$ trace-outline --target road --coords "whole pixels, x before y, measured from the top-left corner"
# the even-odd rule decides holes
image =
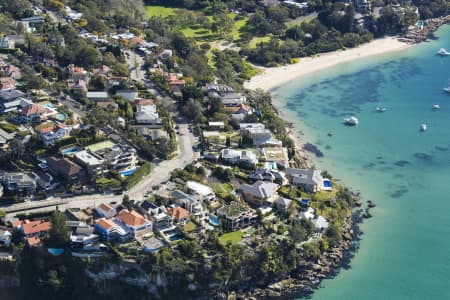
[[[146,192],[151,190],[153,185],[159,185],[170,178],[170,173],[177,168],[183,168],[198,157],[198,153],[193,151],[193,147],[197,141],[195,137],[189,132],[189,125],[185,123],[178,124],[179,128],[178,130],[177,141],[179,149],[176,157],[171,160],[166,160],[158,164],[153,167],[151,173],[147,176],[139,183],[126,193],[134,200],[142,200]],[[116,202],[121,203],[124,194],[117,195],[109,194],[96,194],[94,195],[85,195],[68,198],[61,198],[55,197],[40,201],[32,201],[8,206],[3,209],[7,213],[6,220],[11,221],[19,210],[22,213],[27,213],[54,210],[57,205],[60,210],[64,210],[68,208],[81,208],[92,207],[104,203]]]
[[[139,81],[143,82],[145,79],[145,73],[141,69],[144,63],[144,59],[134,51],[127,50],[125,51],[124,51],[127,64],[128,64],[130,71],[130,77],[132,80]]]

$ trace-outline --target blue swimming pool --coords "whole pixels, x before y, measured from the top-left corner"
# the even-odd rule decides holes
[[[333,187],[332,186],[332,185],[331,181],[327,180],[324,180],[323,182],[323,186],[327,188]]]
[[[62,122],[66,120],[67,118],[66,114],[64,113],[58,113],[57,115],[56,113],[56,118],[57,120]]]
[[[169,237],[170,242],[171,241],[176,241],[182,239],[182,238],[181,234],[176,234]]]
[[[265,165],[266,168],[272,170],[277,170],[277,166],[276,162],[266,162]]]
[[[220,222],[218,218],[214,216],[211,216],[211,214],[208,218],[209,223],[214,226],[219,226],[220,224]]]
[[[48,252],[54,256],[58,256],[64,253],[64,249],[60,248],[48,248]]]
[[[73,146],[75,147],[72,147],[64,149],[61,151],[63,155],[70,155],[79,151],[80,150],[77,146]]]
[[[121,175],[125,176],[129,176],[133,174],[135,171],[136,173],[137,168],[135,167],[131,168],[133,169],[124,170],[119,172]]]
[[[44,104],[41,106],[48,108],[55,108],[55,106],[51,103],[49,102]]]

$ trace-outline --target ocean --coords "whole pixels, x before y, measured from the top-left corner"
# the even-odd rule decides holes
[[[302,140],[314,143],[325,155],[321,158],[311,158],[311,165],[327,171],[355,191],[360,191],[364,200],[372,200],[378,206],[372,210],[374,217],[365,221],[360,227],[364,233],[359,248],[348,269],[343,269],[335,278],[324,280],[312,296],[313,300],[409,299],[450,299],[450,180],[450,95],[443,91],[450,81],[450,57],[441,57],[435,54],[441,48],[450,49],[450,26],[444,26],[435,33],[436,39],[414,46],[402,51],[358,60],[299,78],[273,91],[275,101],[287,120],[295,123],[295,127]],[[359,125],[354,127],[344,126],[343,119],[355,115],[359,120]],[[387,112],[376,112],[376,107],[387,107]],[[428,125],[425,132],[419,131],[422,123]],[[441,108],[437,111],[432,109],[433,104],[439,104]]]

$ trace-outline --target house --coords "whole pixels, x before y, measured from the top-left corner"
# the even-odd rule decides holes
[[[320,191],[322,187],[323,183],[323,178],[321,174],[321,171],[317,170],[309,169],[297,169],[287,168],[285,172],[287,177],[291,183],[295,185],[303,188],[306,192],[313,193]]]
[[[14,139],[15,135],[15,133],[9,133],[4,130],[0,128],[0,153],[1,151],[5,151],[7,150],[9,146],[9,142]]]
[[[254,113],[253,108],[248,105],[244,104],[240,104],[237,106],[231,107],[227,107],[227,109],[226,110],[231,112],[232,114],[231,113],[232,118],[234,118],[240,121],[244,121],[246,116],[251,115]]]
[[[74,221],[68,221],[67,224],[71,229],[69,241],[70,241],[71,248],[76,249],[81,249],[89,245],[91,245],[97,242],[99,238],[99,236],[93,233],[93,228],[87,224],[82,222]]]
[[[187,192],[198,197],[201,201],[205,201],[207,202],[214,201],[216,196],[212,189],[210,187],[200,183],[193,181],[189,180],[191,181],[187,181],[185,186]]]
[[[73,90],[80,90],[86,92],[87,90],[87,82],[84,80],[78,79],[76,80],[68,80],[68,89]]]
[[[240,123],[240,130],[241,136],[250,140],[251,140],[252,145],[259,146],[281,146],[282,142],[274,138],[271,131],[265,128],[264,124],[258,123]]]
[[[261,150],[262,154],[263,160],[267,162],[271,162],[276,163],[277,166],[284,169],[285,168],[289,166],[289,160],[287,148],[283,147],[271,147],[269,148],[264,148]]]
[[[12,191],[27,191],[27,193],[33,193],[36,189],[36,181],[35,177],[37,177],[32,173],[28,174],[19,172],[6,172],[2,170],[0,172],[0,181],[7,190]]]
[[[105,110],[111,111],[113,112],[117,110],[119,106],[118,105],[115,101],[111,100],[107,100],[105,101],[101,100],[96,102],[96,106]]]
[[[135,101],[136,109],[136,114],[135,118],[137,124],[160,125],[162,128],[163,124],[156,109],[156,105],[155,105],[153,100],[149,99],[138,99]]]
[[[21,70],[17,67],[8,63],[6,63],[2,61],[0,61],[0,71],[3,75],[4,76],[9,78],[16,79],[14,80],[21,78]]]
[[[23,108],[22,110],[20,119],[24,122],[27,123],[39,123],[47,120],[58,113],[55,109],[50,108],[37,104],[32,103]]]
[[[312,207],[308,207],[307,209],[299,214],[298,216],[298,220],[305,219],[311,220],[315,227],[316,232],[320,233],[327,229],[329,227],[329,223],[324,217],[315,215],[315,211]]]
[[[246,163],[250,165],[255,165],[258,161],[256,154],[249,150],[244,150],[226,149],[222,149],[221,152],[221,159],[225,161],[232,164]]]
[[[92,101],[97,102],[104,101],[108,101],[109,99],[108,93],[105,91],[88,91],[86,94],[86,98],[87,98]]]
[[[70,183],[81,182],[83,181],[85,177],[84,172],[82,167],[66,158],[56,158],[52,156],[46,159],[46,162],[48,166],[50,171],[54,174],[61,177]]]
[[[160,59],[165,60],[171,58],[173,54],[173,51],[168,49],[164,49],[162,50],[157,53],[157,57]]]
[[[133,101],[137,98],[138,94],[138,91],[129,89],[125,89],[121,90],[117,90],[116,93],[117,96],[121,96],[123,98],[128,101]]]
[[[5,246],[5,247],[9,247],[10,244],[12,239],[12,233],[5,227],[0,227],[0,247]]]
[[[240,105],[246,103],[246,98],[243,94],[234,92],[228,92],[221,96],[220,99],[223,104],[226,108],[239,106]]]
[[[86,168],[87,172],[90,176],[101,174],[103,171],[104,160],[97,156],[87,150],[83,150],[77,152],[73,155],[75,162]]]
[[[137,151],[132,147],[125,144],[116,144],[109,141],[106,141],[91,145],[86,148],[88,152],[93,158],[91,158],[92,164],[98,165],[101,161],[94,162],[94,157],[103,161],[103,165],[105,165],[109,168],[120,170],[123,169],[128,169],[136,167],[138,162]]]
[[[189,216],[189,212],[185,209],[181,207],[177,206],[175,207],[171,207],[167,208],[167,212],[170,217],[171,215],[172,221],[175,224],[183,225],[187,223]]]
[[[167,81],[170,87],[171,87],[172,93],[176,96],[180,96],[182,95],[181,90],[185,85],[185,80],[181,79],[182,75],[173,74],[169,73],[167,77]]]
[[[113,221],[114,220],[103,218],[101,218],[96,221],[94,225],[94,230],[99,233],[101,237],[107,241],[116,241],[123,242],[129,240],[131,237],[129,233],[118,224]]]
[[[22,97],[26,94],[18,90],[13,90],[0,90],[0,113],[14,112],[19,110],[23,108],[32,103],[33,102],[29,100]]]
[[[49,191],[55,188],[59,185],[59,182],[56,181],[53,176],[46,172],[45,173],[41,172],[38,172],[36,177],[36,181],[39,187],[43,189],[44,190]]]
[[[3,90],[12,90],[16,88],[16,80],[12,78],[8,77],[0,77],[0,89]]]
[[[73,64],[69,64],[67,67],[67,74],[69,79],[73,81],[81,80],[82,81],[86,82],[89,80],[89,76],[87,71],[84,68],[76,66]]]
[[[14,49],[15,47],[15,42],[14,40],[9,38],[8,36],[3,36],[5,37],[0,38],[0,49]]]
[[[279,197],[275,202],[275,206],[281,211],[287,211],[293,200],[282,197]]]
[[[110,219],[111,218],[115,216],[117,212],[116,209],[107,204],[103,203],[96,207],[95,206],[95,210],[99,215],[99,216]]]
[[[152,232],[152,222],[145,218],[140,214],[134,210],[129,211],[125,209],[119,212],[115,218],[116,221],[131,234],[134,238],[144,236],[142,235],[148,234]]]
[[[221,93],[225,93],[234,92],[234,89],[231,87],[225,84],[209,83],[207,83],[203,89],[204,91],[209,92]]]
[[[106,65],[102,65],[98,68],[93,69],[93,72],[92,72],[94,76],[103,76],[107,77],[111,76],[112,73],[111,68],[110,68]]]
[[[151,202],[146,200],[145,200],[141,203],[140,208],[148,215],[149,219],[153,222],[153,228],[158,231],[160,231],[168,228],[172,226],[172,220],[171,216],[168,215],[165,207],[163,206],[158,206]]]
[[[40,138],[46,147],[53,144],[57,141],[67,137],[69,136],[72,129],[72,127],[70,126],[66,126],[64,123],[56,122],[51,126],[40,129],[39,133]]]
[[[283,183],[283,176],[279,171],[270,169],[256,169],[249,175],[249,179],[252,180],[256,181],[260,180],[263,181],[268,181],[276,183],[282,185]]]
[[[247,202],[248,201],[260,205],[267,203],[272,204],[276,200],[277,196],[277,191],[280,186],[272,182],[262,181],[256,181],[253,185],[243,184],[239,186],[238,190],[241,192]]]
[[[50,221],[42,220],[31,220],[26,219],[18,221],[11,222],[14,229],[20,232],[23,236],[29,247],[30,246],[35,246],[39,245],[42,239],[46,237],[52,225]]]
[[[175,200],[176,203],[188,211],[193,218],[196,219],[197,222],[202,223],[204,222],[205,212],[202,205],[201,204],[198,197],[196,196],[189,195],[179,190],[176,190],[172,192],[172,196]]]
[[[218,122],[208,122],[208,129],[211,130],[221,130],[225,129],[225,125],[224,122],[220,121]]]
[[[217,215],[225,231],[234,231],[254,225],[258,222],[258,216],[256,211],[241,203],[237,202],[233,202],[228,205],[226,205],[221,208],[217,210]]]

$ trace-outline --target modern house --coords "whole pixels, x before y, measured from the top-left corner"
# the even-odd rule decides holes
[[[115,218],[116,222],[129,232],[134,238],[143,236],[152,232],[152,222],[144,217],[140,214],[134,210],[128,211],[127,209],[123,209],[117,214]]]
[[[277,191],[280,186],[272,182],[262,181],[256,181],[253,185],[243,184],[237,189],[241,192],[247,202],[248,201],[260,205],[267,204],[265,203],[272,204],[276,200],[277,196]]]
[[[0,171],[0,181],[7,190],[12,191],[27,191],[27,193],[33,193],[36,189],[36,179],[34,174],[29,174],[17,172],[10,172]]]
[[[175,207],[171,207],[167,208],[167,212],[169,216],[171,216],[173,224],[183,225],[186,224],[189,218],[189,212],[185,209],[181,207],[177,206]]]
[[[172,226],[172,220],[171,216],[168,215],[165,207],[163,206],[158,206],[151,202],[146,200],[145,200],[141,203],[140,208],[141,206],[141,211],[144,211],[145,213],[153,223],[153,228],[158,231],[166,229]]]
[[[234,231],[250,226],[255,225],[258,221],[258,216],[256,211],[241,203],[233,202],[228,205],[224,206],[217,211],[217,215],[219,218],[223,227],[227,231]]]
[[[99,215],[100,217],[109,218],[107,219],[114,217],[117,213],[116,209],[109,205],[104,203],[103,203],[96,207],[95,206],[95,210]]]
[[[243,94],[234,92],[227,92],[220,97],[221,101],[225,107],[235,107],[240,105],[246,103],[246,98]]]
[[[320,233],[327,229],[329,226],[329,222],[322,216],[317,216],[315,215],[315,211],[312,207],[308,207],[305,211],[302,212],[298,215],[298,219],[306,219],[311,220],[315,227],[316,232]]]
[[[249,150],[244,150],[226,149],[222,149],[221,152],[221,159],[231,164],[248,163],[246,164],[253,165],[257,164],[258,160],[256,154]]]
[[[257,146],[282,146],[282,142],[273,137],[272,132],[265,128],[264,124],[258,123],[240,123],[240,130],[241,136],[246,138],[252,141],[252,145]]]
[[[65,180],[70,183],[81,182],[85,179],[85,173],[82,167],[66,158],[61,158],[49,157],[46,161],[50,171],[54,174],[61,177]]]
[[[72,129],[72,127],[59,122],[55,122],[51,126],[42,128],[39,132],[40,134],[40,138],[46,147],[47,146],[54,144],[55,142],[60,140],[69,136]]]
[[[10,244],[12,239],[12,233],[5,227],[0,227],[0,247],[5,246],[5,247],[9,247]]]
[[[323,183],[323,178],[321,174],[321,171],[317,170],[309,169],[297,169],[287,168],[285,172],[287,177],[291,183],[295,185],[303,188],[306,192],[313,193],[320,191],[322,187]]]
[[[196,196],[202,201],[203,201],[207,202],[215,200],[215,194],[211,188],[210,187],[195,181],[187,181],[186,184],[186,190],[187,192]]]
[[[74,158],[75,162],[86,168],[87,172],[90,176],[101,174],[103,172],[104,160],[97,156],[87,150],[84,150],[74,153]]]
[[[271,147],[269,148],[263,148],[261,151],[263,160],[267,162],[271,162],[276,163],[277,167],[285,168],[289,166],[289,160],[287,148],[283,147]]]
[[[205,216],[205,212],[202,205],[201,204],[198,197],[196,196],[189,195],[179,190],[176,190],[172,192],[172,196],[177,204],[181,206],[182,208],[186,209],[195,220],[200,223],[203,223]]]
[[[9,142],[14,139],[15,135],[15,133],[9,133],[4,130],[0,128],[0,152],[2,151],[6,151],[9,147]]]
[[[85,223],[81,222],[67,221],[68,225],[71,229],[70,238],[69,237],[71,247],[75,249],[81,249],[87,246],[91,245],[95,243],[99,240],[99,236],[93,233],[93,228]]]
[[[13,89],[11,90],[0,90],[0,113],[2,113],[13,112],[21,109],[32,103],[33,102],[29,100],[24,98],[25,95],[26,94],[18,90]]]
[[[282,197],[279,197],[275,202],[275,206],[281,211],[287,211],[293,200]]]
[[[126,144],[116,144],[112,143],[106,144],[105,142],[104,146],[96,146],[96,144],[87,147],[90,154],[98,159],[102,160],[104,165],[112,169],[118,170],[134,168],[138,162],[137,151],[132,147]]]
[[[131,236],[128,232],[119,225],[112,220],[110,219],[102,218],[97,220],[94,226],[95,231],[99,233],[101,237],[107,241],[116,241],[123,242],[128,240],[132,237]]]

